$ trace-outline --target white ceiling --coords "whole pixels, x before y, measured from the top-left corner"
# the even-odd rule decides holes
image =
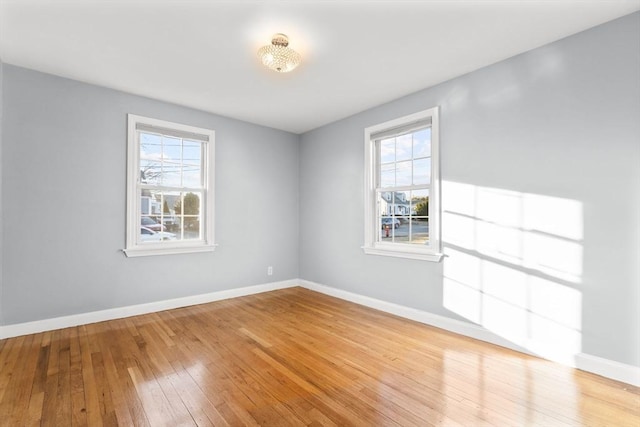
[[[105,0],[0,0],[0,57],[4,62],[293,132],[300,133],[452,78],[627,14],[640,10],[640,0],[529,0],[471,1],[449,0],[401,1],[325,1]],[[291,46],[303,55],[303,64],[290,74],[278,74],[263,68],[256,56],[259,47],[270,42],[272,34],[277,32],[288,34]]]

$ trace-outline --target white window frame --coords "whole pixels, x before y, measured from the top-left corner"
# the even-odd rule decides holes
[[[392,120],[366,128],[364,134],[365,153],[364,206],[364,244],[362,248],[366,254],[389,256],[438,262],[442,259],[440,193],[439,126],[439,107],[436,107]],[[413,244],[384,242],[377,240],[379,235],[376,206],[377,202],[376,195],[379,170],[379,161],[376,146],[376,142],[371,135],[378,135],[383,132],[391,132],[395,129],[402,128],[421,123],[430,123],[431,129],[431,186],[429,190],[429,244],[427,248]]]
[[[214,251],[216,246],[214,242],[214,180],[215,150],[215,131],[208,129],[200,128],[131,114],[127,114],[128,125],[127,190],[126,246],[124,250],[127,257],[176,254]],[[139,125],[158,128],[160,132],[167,130],[206,136],[207,141],[200,141],[204,147],[204,152],[202,162],[203,185],[202,190],[201,215],[202,239],[154,242],[140,242],[141,192],[141,179],[139,170],[140,158],[140,142],[137,127]]]

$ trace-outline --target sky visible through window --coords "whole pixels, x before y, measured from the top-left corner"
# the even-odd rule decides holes
[[[201,142],[159,134],[140,132],[140,180],[144,187],[141,194],[141,221],[157,222],[156,225],[145,225],[159,232],[151,237],[142,236],[142,240],[151,241],[159,240],[164,241],[194,239],[201,239],[200,218],[203,184],[202,163],[203,147]]]
[[[201,142],[141,132],[140,137],[140,167],[142,183],[155,185],[197,189],[202,187],[202,146]]]
[[[380,141],[380,157],[381,161],[380,180],[380,187],[394,187],[425,184],[430,184],[431,166],[430,156],[431,150],[431,129],[427,128],[416,132]]]
[[[428,244],[429,238],[429,223],[428,204],[431,180],[431,128],[428,127],[412,132],[378,141],[379,153],[378,200],[379,241],[386,241],[394,243],[408,243],[421,245]]]

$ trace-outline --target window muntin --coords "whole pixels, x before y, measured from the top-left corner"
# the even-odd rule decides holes
[[[367,180],[365,191],[365,242],[364,249],[366,253],[434,260],[440,260],[439,205],[438,135],[437,108],[435,108],[365,129],[365,163]]]
[[[125,252],[129,256],[194,252],[213,250],[213,179],[214,131],[137,116],[129,114],[128,203],[127,244]]]
[[[377,240],[378,242],[399,243],[418,245],[429,245],[428,231],[429,225],[428,201],[431,178],[431,152],[425,148],[431,147],[431,125],[425,123],[423,127],[383,139],[374,139],[377,169],[376,183],[377,215],[376,219],[382,231]]]
[[[379,211],[376,220],[380,226],[377,241],[391,243],[401,243],[415,245],[429,245],[429,220],[428,209],[429,189],[401,191],[384,191],[378,192],[378,205]]]

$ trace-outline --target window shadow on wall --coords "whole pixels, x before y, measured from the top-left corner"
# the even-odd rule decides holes
[[[575,200],[446,181],[443,184],[443,240],[446,257],[444,263],[443,304],[445,308],[481,326],[519,346],[548,359],[573,365],[582,345],[582,294],[580,290],[583,268],[583,207],[581,202]]]

